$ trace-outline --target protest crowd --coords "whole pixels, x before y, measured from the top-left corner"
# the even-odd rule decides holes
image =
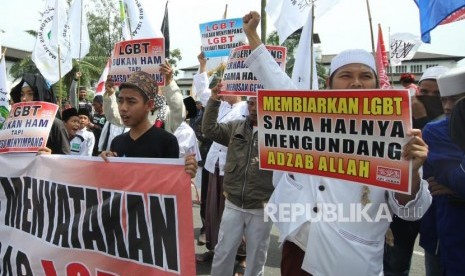
[[[46,249],[54,257],[54,248],[80,249],[83,253],[67,271],[80,269],[77,263],[87,259],[97,271],[99,261],[91,259],[99,253],[118,260],[117,268],[126,273],[111,272],[111,258],[100,275],[129,275],[127,265],[134,275],[190,275],[196,264],[211,264],[211,275],[268,275],[265,267],[272,226],[278,228],[281,256],[280,275],[387,275],[409,275],[414,245],[418,238],[423,251],[426,276],[465,275],[465,68],[428,67],[417,82],[413,74],[405,73],[399,78],[403,89],[386,88],[400,94],[383,94],[384,79],[373,54],[363,49],[346,49],[332,58],[324,91],[315,91],[315,86],[304,89],[284,72],[285,49],[264,45],[257,31],[261,15],[253,11],[247,13],[234,24],[240,24],[240,32],[234,29],[227,34],[241,33],[249,42],[229,41],[230,59],[226,69],[227,77],[212,78],[207,70],[208,52],[226,47],[203,47],[198,56],[199,70],[193,79],[193,94],[184,97],[174,78],[174,70],[167,60],[159,60],[154,69],[121,74],[110,69],[102,92],[89,99],[90,89],[81,83],[82,73],[78,71],[74,74],[66,99],[59,102],[46,77],[40,74],[24,73],[20,81],[9,91],[14,113],[36,108],[42,103],[57,104],[57,113],[49,123],[37,115],[38,122],[5,121],[2,131],[12,132],[33,123],[48,129],[46,140],[8,140],[2,135],[0,148],[19,148],[26,143],[35,149],[1,154],[7,158],[20,158],[25,155],[44,164],[54,159],[64,164],[70,162],[80,173],[65,181],[61,179],[47,181],[33,169],[14,177],[0,172],[1,194],[0,199],[2,275],[35,275],[34,259],[26,257],[27,248],[5,249],[18,236],[7,231],[21,231],[55,245]],[[178,196],[145,187],[139,190],[128,184],[126,193],[110,186],[97,187],[93,178],[112,178],[116,183],[121,172],[137,178],[138,168],[146,165],[144,158],[159,159],[161,172],[174,162],[181,167],[178,189],[189,198],[188,207],[198,203],[202,226],[197,236],[193,237],[193,228],[187,229],[190,246],[179,245],[184,241],[178,226],[185,228],[193,219],[171,223],[178,212],[190,217],[193,213],[169,201]],[[95,173],[84,161],[106,166],[114,176]],[[47,276],[56,267],[42,258],[41,265]],[[142,274],[129,265],[135,261],[147,266]],[[148,183],[170,181],[161,175],[147,178]],[[192,203],[191,188],[198,184],[200,194]],[[193,243],[206,248],[201,252],[193,252]],[[372,177],[374,166],[378,166],[379,175]],[[362,106],[365,117],[349,117],[361,113]],[[125,170],[125,162],[131,162],[131,169]],[[184,271],[186,258],[191,270]],[[53,219],[40,220],[44,213]],[[284,108],[292,101],[294,109]],[[391,168],[387,174],[379,168]],[[204,33],[205,40],[213,35]],[[38,180],[26,180],[36,175]],[[337,214],[332,220],[327,214]]]

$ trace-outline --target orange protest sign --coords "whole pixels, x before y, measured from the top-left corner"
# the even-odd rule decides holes
[[[9,115],[0,131],[0,153],[13,152],[37,152],[39,148],[45,146],[58,109],[58,105],[46,102],[21,102],[13,105]]]
[[[407,90],[369,90],[293,91],[281,91],[259,90],[258,101],[260,168],[318,175],[352,181],[402,192],[409,192],[411,179],[411,162],[402,159],[402,148],[410,139],[406,134],[411,127],[410,98]]]
[[[123,41],[116,43],[111,57],[111,62],[109,76],[114,83],[118,85],[126,81],[133,72],[142,71],[151,74],[159,86],[163,86],[165,82],[163,75],[160,72],[160,65],[165,62],[164,38],[152,38],[150,39],[143,39]]]

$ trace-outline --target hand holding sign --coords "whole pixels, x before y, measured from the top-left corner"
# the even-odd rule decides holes
[[[151,75],[155,80],[159,86],[165,85],[165,79],[160,70],[165,59],[164,52],[164,38],[151,38],[149,39],[145,39],[122,41],[115,44],[111,59],[111,65],[109,75],[112,81],[117,85],[127,81],[127,80],[132,73],[142,71]]]
[[[215,87],[211,89],[211,97],[212,99],[219,100],[220,98],[220,96],[218,95],[221,90],[221,89],[223,85],[219,82],[218,83]]]
[[[205,56],[204,52],[201,52],[197,57],[197,58],[199,62],[199,73],[202,73],[206,71],[207,58]]]
[[[165,63],[160,65],[160,71],[163,75],[165,79],[165,85],[169,85],[173,78],[173,71],[171,67],[171,66],[167,60],[165,60]]]
[[[204,52],[206,57],[215,57],[228,56],[231,50],[236,47],[241,45],[245,40],[245,36],[242,27],[242,18],[236,18],[230,19],[221,20],[200,24],[201,40],[202,44],[201,51]]]

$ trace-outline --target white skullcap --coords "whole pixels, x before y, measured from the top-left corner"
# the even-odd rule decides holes
[[[332,59],[330,67],[330,76],[338,69],[346,65],[351,64],[355,64],[357,63],[365,65],[369,67],[377,74],[375,61],[373,55],[367,51],[360,49],[350,49],[341,52],[336,56]]]
[[[455,68],[450,70],[439,76],[437,80],[440,92],[440,97],[446,97],[453,96],[465,93],[465,67]]]
[[[450,69],[444,66],[433,66],[435,67],[430,67],[425,70],[419,81],[420,84],[421,82],[422,81],[428,79],[437,80],[440,75],[448,71]]]

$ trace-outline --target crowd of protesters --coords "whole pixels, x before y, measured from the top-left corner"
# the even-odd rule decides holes
[[[375,207],[387,203],[394,220],[345,222],[308,221],[307,216],[301,216],[290,222],[276,221],[282,247],[281,274],[289,275],[408,275],[415,241],[420,233],[420,245],[424,248],[426,275],[465,275],[465,184],[465,99],[465,68],[450,69],[440,66],[427,68],[416,86],[413,74],[402,74],[400,83],[411,92],[413,129],[407,130],[410,140],[403,148],[402,157],[411,161],[412,189],[408,195],[349,181],[332,179],[320,176],[260,170],[258,154],[257,99],[253,97],[227,96],[218,95],[222,83],[212,85],[207,77],[205,56],[201,53],[198,57],[200,70],[193,78],[197,94],[184,99],[173,77],[173,70],[167,61],[160,68],[167,84],[160,88],[150,74],[143,72],[134,73],[117,88],[109,78],[106,83],[104,95],[96,95],[92,101],[87,100],[87,88],[78,85],[81,72],[76,73],[69,92],[70,106],[61,111],[53,123],[46,147],[39,149],[39,153],[99,156],[108,162],[114,157],[185,158],[185,172],[194,178],[199,167],[201,187],[200,213],[202,228],[196,243],[206,246],[206,251],[196,255],[197,262],[212,262],[211,275],[263,275],[268,251],[272,222],[266,219],[265,204],[300,203],[304,204],[331,203],[347,206],[356,203]],[[357,49],[349,49],[338,54],[331,62],[327,85],[329,89],[377,89],[379,85],[375,62],[371,53]],[[280,68],[263,45],[256,30],[261,18],[257,12],[250,12],[243,17],[243,28],[249,42],[251,53],[245,63],[265,89],[296,89],[295,84]],[[54,93],[39,74],[25,74],[20,82],[10,90],[13,102],[42,101],[56,103]],[[311,211],[317,213],[324,211],[314,207]]]

